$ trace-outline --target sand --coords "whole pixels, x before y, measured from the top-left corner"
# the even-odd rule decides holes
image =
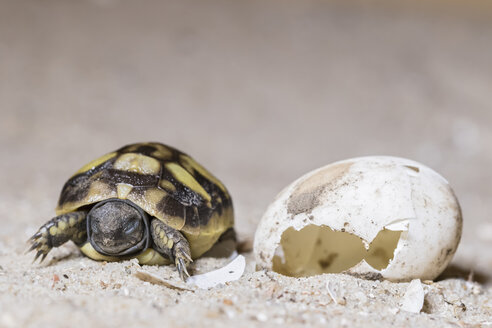
[[[492,98],[492,41],[492,8],[486,2],[432,2],[425,4],[373,2],[283,1],[148,1],[144,4],[126,0],[18,1],[0,0],[0,218],[0,327],[135,326],[186,327],[217,326],[298,326],[304,324],[334,327],[492,326],[492,187],[492,112],[490,106]],[[435,282],[423,282],[425,301],[421,313],[411,313],[399,309],[409,283],[364,280],[339,273],[298,279],[255,269],[254,256],[246,251],[246,272],[240,280],[209,290],[180,291],[141,281],[133,274],[140,269],[179,283],[175,267],[140,267],[135,262],[107,263],[88,260],[70,243],[52,251],[43,264],[31,264],[33,254],[24,255],[27,239],[52,216],[61,186],[71,174],[88,161],[125,144],[148,139],[168,143],[192,155],[226,184],[234,199],[237,232],[242,241],[252,241],[256,225],[267,206],[284,186],[309,170],[334,161],[355,156],[384,154],[412,158],[431,167],[449,179],[462,205],[464,217],[463,239],[451,265]],[[202,258],[191,265],[193,275],[224,266],[228,259]]]

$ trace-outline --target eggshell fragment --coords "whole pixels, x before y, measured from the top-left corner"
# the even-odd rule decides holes
[[[457,248],[462,230],[462,218],[459,204],[447,181],[433,170],[417,162],[402,158],[381,156],[356,158],[334,163],[308,173],[297,180],[283,190],[269,207],[260,222],[255,235],[254,250],[258,268],[273,270],[291,276],[307,276],[316,274],[344,272],[368,278],[384,278],[397,281],[406,281],[414,279],[431,280],[438,276],[448,264]]]
[[[415,313],[420,313],[424,304],[425,292],[421,283],[420,279],[413,279],[410,283],[403,297],[401,305],[401,309],[408,312]]]
[[[245,270],[246,262],[244,256],[238,254],[230,263],[223,267],[219,269],[199,275],[195,275],[188,278],[187,283],[190,285],[194,285],[202,289],[207,289],[215,287],[215,286],[240,279],[243,274]]]

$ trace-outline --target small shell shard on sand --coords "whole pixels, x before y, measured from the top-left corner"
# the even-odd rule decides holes
[[[185,286],[180,286],[180,285],[173,282],[168,281],[156,275],[140,270],[134,274],[134,276],[143,281],[158,285],[164,286],[170,288],[170,289],[181,290],[186,290],[191,291],[194,290]]]
[[[335,304],[340,305],[345,305],[346,303],[345,298],[341,297],[339,288],[340,288],[338,284],[332,284],[329,280],[326,285],[326,288],[330,297],[331,297]]]
[[[424,302],[425,293],[422,285],[420,279],[413,279],[410,283],[403,297],[401,305],[401,309],[408,312],[415,313],[420,313],[423,306]]]
[[[245,268],[246,263],[244,256],[238,255],[234,260],[225,266],[221,268],[204,274],[191,276],[187,281],[187,284],[196,286],[201,289],[208,289],[224,283],[237,280],[243,275]]]

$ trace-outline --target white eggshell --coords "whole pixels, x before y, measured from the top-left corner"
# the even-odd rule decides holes
[[[397,281],[408,281],[414,279],[434,279],[444,270],[455,252],[461,236],[462,226],[462,218],[459,204],[447,181],[433,170],[417,162],[402,158],[378,156],[349,159],[334,163],[310,172],[303,176],[281,191],[262,218],[257,228],[254,244],[254,251],[258,268],[272,269],[274,256],[283,257],[287,247],[296,248],[296,263],[289,265],[300,268],[307,263],[318,244],[331,242],[312,238],[299,238],[300,245],[295,244],[297,237],[290,237],[291,244],[284,249],[281,243],[282,234],[289,228],[306,231],[313,227],[326,226],[337,232],[342,232],[351,238],[360,237],[362,252],[366,252],[381,231],[394,231],[398,232],[389,262],[379,269],[370,265],[362,253],[361,258],[346,259],[345,263],[356,262],[350,268],[346,268],[343,272],[369,277],[380,277]],[[343,250],[344,238],[336,242],[338,248]],[[357,247],[357,239],[347,244],[347,247]],[[333,256],[341,259],[344,255],[342,251]],[[314,271],[310,274],[324,273]]]

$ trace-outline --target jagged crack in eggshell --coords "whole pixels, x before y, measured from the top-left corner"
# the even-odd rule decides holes
[[[435,171],[417,162],[402,158],[377,156],[351,159],[331,164],[308,173],[297,180],[283,190],[269,207],[259,223],[255,236],[254,250],[258,268],[272,269],[275,254],[280,261],[286,260],[278,257],[282,234],[290,228],[302,233],[312,226],[321,226],[328,227],[335,232],[342,232],[358,237],[367,251],[371,253],[371,245],[376,245],[381,238],[390,240],[392,231],[398,232],[398,238],[393,253],[387,256],[388,264],[378,269],[371,265],[370,257],[362,257],[358,263],[345,271],[358,275],[381,277],[398,281],[407,281],[415,278],[426,279],[433,279],[443,271],[455,252],[461,236],[462,224],[461,211],[457,200],[447,181]],[[308,262],[320,241],[315,238],[299,238],[302,245],[296,249],[296,263],[289,263],[293,270],[299,269]],[[285,247],[298,247],[292,244]]]

